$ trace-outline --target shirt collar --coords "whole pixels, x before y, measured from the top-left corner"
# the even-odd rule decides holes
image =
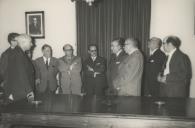
[[[134,52],[138,50],[138,48],[135,48],[133,49],[129,52],[127,53],[130,55]]]
[[[116,54],[116,56],[120,56],[119,55],[122,51],[122,49],[120,49]]]
[[[158,48],[155,49],[151,51],[150,49],[150,55],[153,55],[155,52],[156,50],[157,52]]]
[[[173,50],[166,54],[169,56],[172,56],[177,49],[175,47]]]
[[[47,59],[48,61],[49,62],[50,62],[50,58],[46,58],[44,55],[43,58],[45,63]]]

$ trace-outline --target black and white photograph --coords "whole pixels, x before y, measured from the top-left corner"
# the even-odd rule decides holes
[[[0,128],[195,128],[195,0],[0,0]]]

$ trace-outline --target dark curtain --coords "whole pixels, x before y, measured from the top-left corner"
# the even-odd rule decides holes
[[[99,48],[99,55],[105,57],[108,61],[110,57],[110,44],[113,39],[119,37],[134,37],[138,39],[140,43],[140,49],[147,54],[148,50],[146,44],[147,39],[148,41],[150,30],[150,26],[151,4],[151,0],[98,0],[90,7],[86,2],[82,1],[76,1],[76,8],[77,30],[77,43],[78,53],[84,60],[87,56],[87,45],[91,43],[97,44]]]

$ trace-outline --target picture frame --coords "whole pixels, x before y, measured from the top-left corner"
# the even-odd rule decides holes
[[[26,30],[26,34],[27,34],[34,38],[45,38],[45,26],[44,15],[44,11],[31,11],[29,12],[25,12],[25,16]]]

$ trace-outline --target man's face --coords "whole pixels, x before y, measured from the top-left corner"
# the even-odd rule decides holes
[[[131,40],[127,40],[125,41],[125,45],[124,49],[126,53],[129,53],[131,51],[132,47],[132,41]]]
[[[169,53],[170,51],[170,45],[172,44],[164,42],[163,43],[163,48],[166,53]]]
[[[111,41],[111,49],[112,53],[117,54],[120,49],[121,49],[120,46],[117,41],[113,41],[112,43]]]
[[[33,23],[36,24],[37,24],[37,18],[33,18]]]
[[[73,50],[70,46],[66,46],[64,49],[64,51],[65,55],[70,56],[74,55],[73,54]]]
[[[11,39],[11,44],[10,44],[12,48],[15,48],[16,47],[18,43],[15,37],[12,41]]]
[[[30,50],[31,46],[32,48],[32,43],[31,39],[25,39],[25,43],[24,44],[25,50]]]
[[[42,52],[43,52],[43,56],[47,58],[50,58],[52,53],[52,51],[49,47],[45,47]]]
[[[156,40],[152,40],[148,42],[148,47],[150,50],[154,50],[154,49],[158,48],[158,42]]]
[[[89,53],[91,57],[96,57],[97,55],[97,50],[96,46],[90,46],[89,51],[88,49],[88,53]]]

